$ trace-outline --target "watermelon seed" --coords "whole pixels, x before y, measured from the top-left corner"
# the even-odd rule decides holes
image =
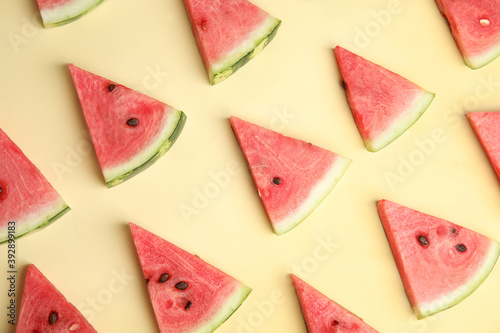
[[[185,310],[189,310],[192,305],[192,302],[190,301],[188,301],[185,307]]]
[[[54,325],[58,317],[57,313],[54,311],[50,313],[49,318],[49,323],[50,325]]]
[[[180,290],[185,290],[188,286],[188,284],[187,283],[182,281],[182,282],[177,283],[175,286],[175,288],[179,289]]]
[[[206,31],[207,29],[207,21],[203,21],[201,25],[203,30]]]
[[[452,226],[451,233],[455,234],[456,233],[456,229],[457,228],[453,227]]]
[[[162,274],[159,280],[159,283],[164,283],[169,279],[169,275],[167,273],[163,273],[165,274]]]
[[[345,81],[342,80],[341,83],[342,88],[345,90],[346,89],[346,85]]]
[[[139,120],[136,118],[131,118],[127,121],[127,125],[132,126],[130,127],[134,127],[138,125],[139,124]]]
[[[150,280],[151,279],[145,279],[146,286],[147,284],[148,286],[148,284]]]
[[[422,246],[426,247],[430,244],[429,243],[428,239],[424,236],[423,237],[422,235],[418,237],[418,240]]]
[[[482,26],[488,26],[490,25],[490,21],[487,19],[483,19],[485,18],[481,19],[479,20],[481,21],[479,21]]]
[[[335,320],[333,320],[332,325],[333,326],[337,326],[341,323],[339,321]]]
[[[463,244],[459,244],[455,246],[457,247],[456,248],[458,251],[463,253],[464,252],[467,250],[466,246]]]
[[[1,194],[3,190],[1,186],[0,189],[0,194]]]
[[[111,93],[116,87],[116,85],[112,84],[111,83],[108,87],[108,89]]]
[[[275,185],[279,185],[283,182],[282,181],[279,177],[274,177],[273,180],[272,180]]]

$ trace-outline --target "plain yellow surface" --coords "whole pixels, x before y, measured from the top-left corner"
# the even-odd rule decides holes
[[[389,0],[301,0],[252,2],[284,21],[276,37],[263,52],[226,81],[210,87],[181,0],[108,0],[87,16],[65,26],[44,30],[34,0],[18,1],[1,0],[0,5],[0,127],[21,147],[73,209],[49,228],[17,240],[17,303],[19,307],[26,265],[34,263],[72,303],[79,307],[99,332],[159,332],[155,320],[127,223],[133,222],[198,255],[254,289],[247,301],[217,332],[251,333],[306,332],[289,275],[290,271],[363,318],[377,330],[388,333],[499,332],[500,267],[495,267],[486,281],[464,302],[428,319],[417,321],[411,310],[378,217],[374,203],[382,197],[449,220],[500,240],[500,184],[463,113],[470,111],[500,111],[500,59],[476,71],[465,66],[446,25],[433,1]],[[171,150],[151,168],[115,188],[107,189],[89,141],[85,122],[67,66],[68,62],[138,90],[186,112],[187,126]],[[227,119],[232,114],[255,123],[310,142],[353,159],[346,175],[321,205],[302,225],[280,237],[273,234]],[[394,143],[374,154],[364,148],[345,99],[333,53],[338,44],[400,74],[437,95],[423,117]],[[6,279],[7,246],[0,246],[0,315],[0,332],[11,333],[15,331],[7,322],[8,285]]]

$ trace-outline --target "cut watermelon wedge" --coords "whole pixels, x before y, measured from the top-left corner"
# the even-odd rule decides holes
[[[32,264],[28,266],[24,286],[19,317],[16,327],[16,333],[55,332],[98,333],[73,304],[67,301],[62,293]]]
[[[466,115],[474,131],[487,155],[499,179],[500,179],[500,112],[477,112],[473,113],[467,113]]]
[[[15,230],[14,236],[19,237],[30,232],[47,226],[69,211],[70,209],[61,197],[41,173],[24,154],[16,144],[0,129],[0,243],[8,241],[9,226],[11,231]]]
[[[420,319],[434,314],[457,304],[474,292],[487,277],[493,268],[500,253],[500,244],[478,233],[439,218],[431,216],[386,200],[380,200],[378,204],[378,212],[408,297],[416,315]]]
[[[249,295],[252,290],[235,279],[199,258],[130,222],[131,230],[158,324],[162,333],[212,332],[229,318]]]
[[[101,4],[105,0],[37,0],[37,2],[44,26],[47,28],[60,26],[69,23],[78,19],[91,11]]]
[[[447,21],[453,37],[464,60],[467,66],[473,69],[476,69],[486,65],[495,59],[500,55],[500,0],[436,0],[437,5],[441,13]]]
[[[355,122],[366,147],[370,151],[375,152],[385,147],[401,135],[416,122],[428,107],[434,98],[434,94],[425,90],[401,76],[361,57],[337,45],[335,49],[335,54],[346,91],[347,99]]]
[[[263,50],[266,45],[273,39],[281,23],[282,22],[246,0],[184,0],[195,38],[211,84],[213,85],[223,81]]]
[[[152,98],[70,64],[69,67],[82,107],[96,152],[107,186],[111,187],[119,184],[137,174],[151,165],[168,151],[180,134],[187,118],[184,113]]]
[[[326,197],[344,174],[351,160],[324,149],[303,141],[288,137],[232,116],[230,122],[241,149],[245,157],[253,179],[261,200],[275,233],[280,235],[292,229],[304,220]]]
[[[321,293],[302,280],[294,275],[291,275],[292,280],[299,300],[302,312],[307,328],[308,333],[325,333],[329,332],[358,333],[378,333],[361,319]]]

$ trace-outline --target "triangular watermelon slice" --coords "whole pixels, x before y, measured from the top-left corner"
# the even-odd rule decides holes
[[[474,69],[484,66],[492,61],[500,55],[500,0],[436,0],[437,5],[441,13],[447,21],[453,37],[464,60],[467,66]]]
[[[355,333],[378,333],[360,318],[324,295],[299,278],[292,274],[291,277],[297,294],[308,333],[323,333],[332,332]]]
[[[380,200],[378,204],[378,212],[408,297],[416,316],[420,319],[434,314],[457,304],[474,292],[487,277],[493,268],[500,253],[500,244],[493,240],[476,232],[436,217],[428,215],[386,200]]]
[[[70,210],[68,206],[57,192],[31,161],[27,158],[18,146],[0,128],[0,243],[6,242],[9,237],[9,230],[14,237],[19,237],[32,231],[45,227],[59,218]]]
[[[119,184],[135,175],[150,166],[166,153],[176,140],[184,127],[186,117],[184,113],[148,96],[69,64],[69,67],[82,107],[94,146],[107,186],[111,187]]]
[[[188,13],[194,35],[211,84],[213,85],[222,81],[232,74],[263,50],[273,38],[282,22],[246,0],[183,0]]]
[[[366,147],[370,151],[375,152],[385,147],[401,135],[419,119],[434,98],[434,94],[425,90],[401,76],[383,67],[365,59],[337,45],[335,49],[335,54],[346,92],[348,102],[355,122]]]
[[[79,311],[76,307],[69,302],[64,296],[32,263],[27,269],[18,321],[16,327],[16,333],[53,332],[98,333]]]
[[[467,113],[466,115],[474,131],[494,168],[499,179],[500,179],[500,112],[476,112],[472,113]]]
[[[201,259],[134,224],[130,223],[131,230],[158,324],[161,332],[166,333],[212,332],[229,318],[249,295],[251,289],[232,277],[207,263]]]
[[[330,151],[300,140],[286,136],[243,120],[234,116],[230,116],[230,123],[246,160],[261,200],[275,233],[279,235],[288,232],[304,220],[326,197],[344,174],[351,160]]]
[[[101,4],[105,0],[36,0],[39,8],[43,23],[45,28],[60,26],[69,23],[78,19],[91,11]]]

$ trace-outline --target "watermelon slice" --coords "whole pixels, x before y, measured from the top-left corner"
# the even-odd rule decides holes
[[[385,147],[401,135],[419,119],[434,98],[434,94],[425,90],[404,78],[337,45],[335,49],[335,54],[346,91],[347,99],[355,122],[366,147],[370,151],[375,152]]]
[[[417,317],[421,319],[451,307],[457,304],[474,292],[487,277],[494,266],[500,253],[500,244],[478,233],[439,218],[431,216],[386,200],[380,200],[378,204],[378,212],[409,300]]]
[[[184,113],[150,97],[74,66],[69,63],[69,67],[79,97],[96,152],[107,186],[111,187],[119,184],[137,174],[148,167],[165,154],[176,140],[184,127],[186,117]]]
[[[494,168],[499,179],[500,179],[500,112],[476,112],[474,113],[467,113],[466,115],[473,128],[474,131]]]
[[[79,311],[75,306],[68,302],[64,295],[32,264],[28,266],[25,281],[18,322],[16,328],[16,333],[53,332],[98,333]]]
[[[105,0],[36,0],[39,8],[43,23],[45,28],[61,26],[76,20],[94,9]]]
[[[500,55],[500,0],[436,0],[437,5],[441,13],[447,21],[452,34],[466,64],[471,68],[476,69],[486,65],[492,61]]]
[[[300,304],[303,316],[309,333],[343,332],[344,333],[378,333],[360,318],[315,289],[305,282],[294,275],[291,275],[292,279]]]
[[[56,220],[70,210],[68,206],[61,197],[42,174],[31,162],[14,142],[0,128],[0,244],[8,240],[9,227],[15,222],[15,236],[19,237],[34,230],[43,228]]]
[[[199,258],[130,222],[131,230],[158,324],[162,333],[212,332],[229,318],[248,296],[251,290],[240,282]]]
[[[216,84],[224,80],[257,55],[274,37],[281,23],[282,22],[246,0],[184,0],[195,38],[211,84]]]
[[[304,220],[326,197],[344,174],[351,160],[324,149],[303,141],[285,136],[281,134],[232,116],[230,122],[240,147],[245,157],[259,195],[275,233],[279,235],[286,233]]]

